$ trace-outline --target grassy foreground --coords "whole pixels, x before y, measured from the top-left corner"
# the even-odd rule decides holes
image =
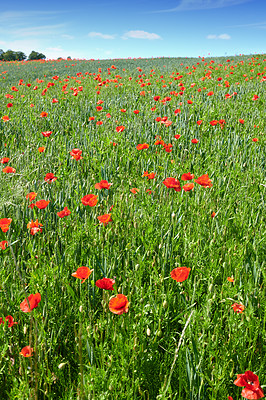
[[[265,192],[265,115],[266,55],[255,55],[216,59],[142,59],[102,61],[64,60],[42,62],[0,63],[0,157],[1,166],[0,221],[0,385],[1,399],[91,399],[102,400],[146,399],[205,400],[240,399],[243,388],[234,385],[237,375],[249,370],[258,376],[263,391],[266,387]],[[129,303],[118,305],[121,315],[115,314],[109,302],[116,294],[123,294]],[[171,271],[184,266],[190,274],[181,282],[172,279]],[[100,289],[95,282],[105,277],[114,280],[114,290]],[[80,267],[87,267],[84,282],[74,275]],[[113,184],[107,188],[94,187],[103,180]],[[89,194],[94,203],[85,204]],[[29,296],[40,293],[31,303]]]

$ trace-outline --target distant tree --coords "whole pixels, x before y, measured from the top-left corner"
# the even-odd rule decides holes
[[[22,52],[20,51],[16,52],[9,49],[5,52],[3,52],[2,57],[1,55],[2,60],[7,61],[21,61],[25,59],[26,59],[26,55]]]
[[[71,56],[68,56],[67,59],[70,60],[71,60]]]
[[[4,52],[1,48],[0,51],[0,60],[2,60]]]
[[[35,60],[46,59],[46,56],[44,54],[36,52],[37,51],[32,51],[28,57],[28,60]]]

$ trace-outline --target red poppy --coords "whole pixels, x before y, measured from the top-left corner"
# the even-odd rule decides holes
[[[203,121],[202,120],[198,120],[197,123],[199,125],[201,125]]]
[[[232,277],[227,277],[227,280],[232,283],[234,282],[234,278]]]
[[[31,357],[33,352],[33,348],[30,347],[30,346],[26,346],[22,348],[20,353],[19,354],[25,357]]]
[[[108,225],[109,222],[112,222],[111,215],[112,214],[105,214],[103,215],[97,217],[97,218],[100,222],[104,224],[104,226]]]
[[[188,180],[192,180],[194,177],[194,175],[189,172],[190,173],[186,173],[181,176],[181,180],[185,180],[184,181]]]
[[[170,177],[168,178],[166,178],[163,182],[164,185],[168,188],[173,188],[175,191],[180,192],[181,190],[181,186],[179,181],[174,178]]]
[[[172,270],[170,274],[172,278],[173,279],[177,281],[177,282],[181,282],[185,281],[188,277],[191,269],[186,267],[178,267],[173,270]]]
[[[40,117],[43,118],[48,116],[48,113],[46,112],[41,112]]]
[[[69,208],[65,207],[64,208],[62,211],[58,212],[57,211],[57,215],[61,218],[65,217],[71,214],[71,211],[67,209]]]
[[[2,218],[4,219],[0,219],[0,227],[4,233],[8,231],[9,229],[9,225],[11,224],[12,220],[11,218]]]
[[[259,98],[259,96],[258,95],[254,95],[252,99],[254,101],[258,100]]]
[[[41,300],[41,296],[40,293],[35,293],[37,294],[30,294],[30,296],[23,301],[20,305],[20,309],[24,312],[31,312],[35,307],[36,309]]]
[[[218,121],[216,120],[212,120],[211,122],[210,120],[210,124],[213,126],[217,125],[218,123]]]
[[[243,387],[244,385],[244,388],[241,393],[242,397],[246,398],[247,399],[259,399],[264,397],[264,393],[260,385],[259,384],[259,380],[258,376],[251,371],[247,370],[244,374],[237,374],[237,378],[234,382],[235,385],[239,387]]]
[[[214,211],[211,215],[211,218],[214,218],[216,214]]]
[[[52,131],[43,131],[45,132],[41,132],[44,137],[49,137],[52,133]]]
[[[82,282],[83,284],[85,280],[90,276],[93,271],[93,268],[91,271],[88,267],[84,267],[83,265],[83,267],[79,267],[72,275],[72,276],[82,280],[81,284]]]
[[[8,103],[7,106],[9,108],[10,108],[14,105],[12,103]]]
[[[173,112],[176,114],[182,113],[181,112],[181,110],[180,109],[177,109]]]
[[[239,123],[244,124],[244,120],[243,119],[239,119]]]
[[[116,132],[119,133],[124,131],[125,130],[125,126],[117,126],[116,128]]]
[[[40,200],[36,202],[35,205],[38,209],[45,209],[48,205],[50,201],[42,200]]]
[[[252,141],[254,142],[258,142],[258,138],[253,138]]]
[[[55,177],[53,173],[47,173],[44,179],[46,182],[51,183],[55,181],[56,179],[57,181],[57,177]]]
[[[107,278],[104,278],[97,280],[95,283],[96,286],[102,289],[109,290],[113,291],[114,290],[113,285],[115,284],[115,280],[113,279]]]
[[[182,135],[178,134],[173,137],[176,137],[174,138],[178,140],[181,136]]]
[[[116,296],[111,298],[109,302],[109,310],[113,313],[117,315],[120,315],[124,313],[127,313],[129,309],[129,302],[126,296],[122,294],[117,294]]]
[[[29,199],[29,201],[33,201],[37,196],[37,193],[33,192],[31,192],[26,195],[26,199]]]
[[[113,183],[108,183],[108,181],[106,180],[101,180],[100,182],[95,184],[95,189],[100,189],[98,190],[105,189],[109,189],[112,184]]]
[[[10,159],[7,157],[5,157],[1,159],[0,162],[0,163],[4,164],[9,162]]]
[[[103,110],[103,107],[101,106],[96,106],[96,110],[99,111]]]
[[[137,114],[141,111],[137,110],[134,110],[133,113],[135,114]]]
[[[213,93],[215,92],[211,91],[207,93],[207,96],[211,96],[215,94]]]
[[[5,173],[16,173],[16,170],[13,168],[9,166],[5,167],[2,171]]]
[[[81,201],[83,205],[92,207],[96,205],[98,201],[98,196],[93,194],[88,194],[90,195],[85,195],[81,200]]]
[[[6,122],[10,120],[10,118],[6,115],[5,114],[2,118],[3,121]]]
[[[154,96],[154,101],[159,101],[160,100],[160,96]]]
[[[136,147],[137,151],[138,150],[148,149],[149,148],[149,144],[145,143],[141,144],[138,144]]]
[[[8,245],[8,241],[4,240],[0,242],[0,249],[5,250]]]
[[[143,177],[147,177],[147,179],[154,179],[156,175],[156,174],[152,172],[153,173],[148,173],[148,171],[145,171],[143,175]]]
[[[186,184],[182,187],[184,191],[191,191],[194,187],[194,183],[189,183],[187,184]]]
[[[84,158],[82,157],[81,156],[82,152],[83,151],[77,148],[75,150],[74,148],[71,152],[70,150],[70,154],[72,157],[72,159],[79,160]]]
[[[37,220],[36,221],[30,220],[32,221],[27,224],[27,228],[30,229],[30,234],[33,235],[34,235],[38,232],[42,233],[42,228],[40,227],[44,225],[40,223],[39,223],[37,218]]]
[[[190,99],[189,101],[188,99],[187,104],[193,104],[193,103]]]
[[[199,140],[195,138],[190,141],[194,144],[195,144],[199,142]]]
[[[137,188],[133,188],[129,190],[134,194],[137,194],[139,191],[139,189]]]
[[[245,307],[244,305],[236,303],[234,303],[231,307],[233,308],[234,312],[238,313],[242,313],[244,311]]]
[[[58,100],[55,98],[53,98],[52,101],[52,103],[58,103]]]
[[[101,121],[97,121],[96,124],[98,126],[102,125],[104,123]]]
[[[209,187],[209,188],[213,186],[211,182],[213,182],[209,179],[208,174],[205,174],[199,177],[200,178],[195,179],[195,182],[204,187]]]
[[[45,151],[45,147],[39,147],[38,149],[39,153],[41,153]]]
[[[10,315],[9,315],[5,318],[7,322],[8,320],[8,327],[11,328],[14,324],[18,324],[18,322],[15,322],[12,316]]]

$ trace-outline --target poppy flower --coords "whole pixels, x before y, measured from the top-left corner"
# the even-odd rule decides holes
[[[238,313],[238,314],[243,312],[245,308],[245,306],[241,304],[235,303],[231,306],[233,308],[234,312]]]
[[[208,174],[205,174],[199,177],[200,178],[195,179],[195,182],[204,187],[209,187],[209,188],[213,186],[211,182],[213,182],[209,179]]]
[[[41,153],[45,151],[45,147],[39,147],[38,149],[39,153]]]
[[[70,155],[72,156],[72,159],[79,160],[84,158],[82,156],[81,158],[82,150],[75,148],[77,149],[72,149],[74,150],[70,151]]]
[[[154,101],[159,101],[160,100],[160,96],[154,96]]]
[[[9,225],[11,224],[12,220],[11,218],[2,218],[4,219],[0,219],[0,227],[4,233],[8,231],[9,229]]]
[[[194,183],[187,183],[189,184],[186,184],[181,188],[185,191],[191,191],[194,187]]]
[[[2,118],[3,121],[6,122],[10,120],[10,118],[6,115],[5,114]]]
[[[129,190],[134,194],[137,194],[139,191],[139,189],[137,188],[133,188]]]
[[[48,113],[46,112],[41,112],[40,117],[43,118],[47,117],[48,115]]]
[[[227,277],[227,280],[232,283],[234,282],[234,278],[232,277]]]
[[[9,315],[5,318],[7,322],[8,320],[8,327],[11,328],[14,324],[18,324],[18,322],[15,322],[12,316],[10,315]]]
[[[136,147],[137,151],[138,150],[148,149],[149,148],[149,144],[145,143],[141,144],[138,144]]]
[[[185,180],[184,181],[188,180],[192,180],[194,177],[194,175],[189,172],[190,173],[186,173],[181,176],[181,180]]]
[[[36,202],[35,205],[38,209],[45,209],[48,205],[50,201],[42,200],[40,200]]]
[[[258,142],[258,138],[253,138],[252,141],[254,142]]]
[[[264,397],[264,393],[260,385],[259,384],[259,380],[258,376],[251,371],[247,370],[244,374],[237,374],[237,378],[234,382],[235,385],[239,387],[243,387],[244,385],[244,388],[241,393],[242,397],[246,398],[247,399],[259,399]]]
[[[137,110],[134,110],[133,113],[135,114],[137,114],[141,111]]]
[[[213,126],[217,125],[218,123],[218,121],[216,120],[212,120],[211,122],[210,120],[210,124]]]
[[[79,267],[72,275],[72,276],[82,280],[81,284],[82,282],[83,284],[85,280],[90,276],[93,271],[93,268],[91,271],[88,267],[84,267],[83,265],[83,267]]]
[[[43,131],[45,132],[41,132],[44,137],[49,137],[52,133],[52,131]]]
[[[26,346],[22,348],[20,353],[19,354],[25,357],[31,357],[33,352],[33,348],[30,347],[30,346]]]
[[[26,195],[26,199],[30,200],[28,201],[32,201],[37,197],[37,193],[33,192],[31,192]]]
[[[177,282],[181,282],[185,281],[188,277],[191,269],[186,267],[178,267],[173,270],[172,270],[170,274],[172,278],[173,279],[177,281]]]
[[[109,302],[109,310],[113,313],[117,315],[120,315],[124,313],[127,313],[129,309],[129,302],[126,296],[122,294],[117,294],[116,296],[111,298]]]
[[[239,119],[239,123],[244,124],[244,120],[243,119]]]
[[[254,95],[252,99],[254,101],[258,100],[259,98],[259,96],[258,95]]]
[[[211,91],[207,93],[207,96],[211,96],[215,94],[213,93],[215,92]]]
[[[0,249],[5,250],[8,245],[8,241],[4,240],[0,242]]]
[[[27,228],[30,229],[30,234],[33,235],[34,235],[38,232],[42,233],[42,228],[40,227],[44,225],[40,223],[39,223],[37,218],[37,220],[36,221],[30,220],[32,221],[27,224]]]
[[[65,217],[71,214],[71,211],[67,209],[69,208],[65,207],[64,208],[62,211],[58,212],[57,211],[57,215],[61,218]]]
[[[98,183],[96,183],[94,187],[96,188],[94,189],[100,189],[98,190],[105,189],[109,189],[112,184],[113,183],[108,183],[108,181],[106,180],[102,180]]]
[[[95,283],[96,286],[102,289],[109,290],[113,291],[114,290],[113,285],[115,284],[115,280],[113,279],[107,278],[104,278],[97,280]]]
[[[176,114],[182,113],[181,112],[181,110],[180,109],[177,109],[173,112]]]
[[[201,125],[203,121],[202,120],[198,120],[196,123],[200,126]]]
[[[194,144],[195,144],[199,142],[199,140],[195,138],[190,141]]]
[[[117,126],[116,128],[116,132],[119,133],[123,132],[125,130],[125,126]]]
[[[176,134],[174,137],[176,137],[174,138],[178,140],[181,136],[180,134]]]
[[[55,181],[56,179],[57,181],[57,177],[55,177],[53,173],[47,173],[44,179],[46,182],[51,183]]]
[[[89,121],[91,121],[95,120],[95,117],[91,116],[93,117],[89,117]]]
[[[189,101],[188,99],[187,104],[193,104],[193,103],[190,99]]]
[[[173,188],[175,191],[180,192],[181,190],[181,186],[179,181],[174,178],[170,177],[168,178],[166,178],[163,182],[164,185],[168,188]]]
[[[8,103],[7,106],[9,108],[10,108],[14,105],[12,103]]]
[[[35,307],[36,309],[41,300],[41,296],[40,293],[35,293],[37,294],[30,294],[30,296],[23,301],[20,305],[20,309],[24,312],[31,312]]]
[[[58,103],[58,99],[54,98],[52,99],[52,103]]]
[[[213,212],[212,211],[211,218],[214,218],[216,214],[217,213]]]
[[[13,168],[9,166],[5,167],[2,171],[5,173],[16,173],[16,170]]]
[[[101,121],[97,121],[96,124],[98,126],[102,125],[104,123]]]
[[[7,157],[2,157],[4,158],[0,159],[0,163],[4,164],[8,163],[10,159]]]
[[[108,225],[109,222],[112,222],[111,215],[112,214],[105,214],[103,215],[97,217],[97,218],[100,222],[104,224],[104,226]]]
[[[96,110],[99,111],[103,110],[103,107],[101,106],[96,106]]]
[[[81,200],[81,201],[84,206],[88,206],[88,204],[91,208],[92,207],[96,205],[98,201],[98,196],[93,194],[88,194],[90,195],[85,195]]]

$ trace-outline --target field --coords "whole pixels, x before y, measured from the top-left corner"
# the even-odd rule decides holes
[[[0,287],[0,399],[83,399],[207,400],[261,398],[266,387],[266,314],[265,175],[266,55],[243,56],[225,58],[177,58],[110,60],[62,60],[0,63],[0,135],[1,139],[0,256],[1,264]],[[250,388],[236,381],[238,375],[251,370],[257,377],[248,378]]]

